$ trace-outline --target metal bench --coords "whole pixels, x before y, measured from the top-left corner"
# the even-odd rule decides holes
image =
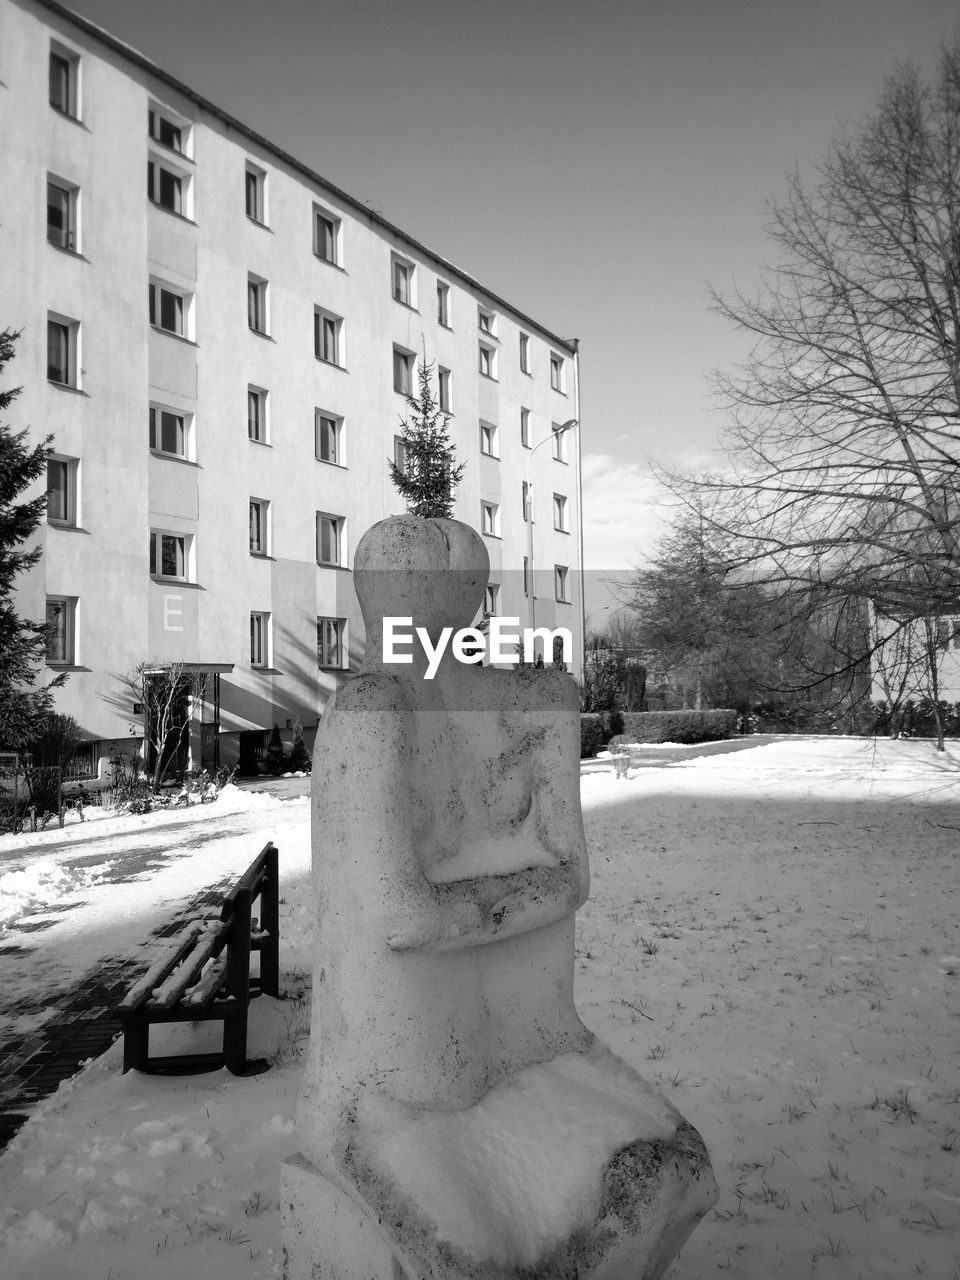
[[[117,1009],[124,1031],[123,1072],[182,1073],[225,1068],[239,1076],[246,1071],[247,1016],[250,999],[261,994],[279,996],[279,927],[278,850],[269,842],[224,899],[219,915],[190,920],[128,992]],[[223,1039],[221,1052],[152,1056],[149,1051],[149,1028],[153,1024],[222,1020]],[[251,950],[260,952],[259,974],[251,977]],[[253,906],[259,899],[259,918],[253,917]]]

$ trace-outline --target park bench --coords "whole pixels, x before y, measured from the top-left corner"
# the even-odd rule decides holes
[[[269,842],[225,897],[218,915],[190,920],[120,1002],[118,1010],[124,1033],[123,1072],[184,1073],[225,1067],[235,1075],[243,1074],[246,1068],[247,1015],[250,999],[261,994],[279,996],[279,936],[278,850]],[[222,1020],[223,1039],[221,1052],[151,1055],[148,1048],[151,1024]],[[259,973],[251,977],[251,951],[259,952]],[[253,905],[259,901],[259,918],[253,916]]]

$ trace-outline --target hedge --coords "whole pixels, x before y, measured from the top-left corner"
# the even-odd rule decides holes
[[[733,736],[737,730],[738,712],[733,709],[717,709],[704,711],[684,710],[633,712],[622,712],[623,729],[620,736],[624,742],[664,742],[693,743],[723,739]]]
[[[581,713],[581,746],[580,753],[581,759],[591,757],[614,736],[623,732],[624,717],[620,712],[614,711]]]

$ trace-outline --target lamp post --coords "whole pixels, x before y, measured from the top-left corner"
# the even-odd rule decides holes
[[[531,467],[533,456],[538,449],[548,442],[557,441],[568,431],[578,426],[578,419],[572,418],[561,424],[552,426],[550,435],[538,442],[529,452],[526,464],[526,508],[525,513],[528,529],[528,585],[530,605],[529,613],[531,631],[536,625],[535,563],[534,550],[534,528],[532,498],[533,487]]]

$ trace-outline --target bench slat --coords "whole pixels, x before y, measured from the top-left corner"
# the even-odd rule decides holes
[[[226,970],[226,957],[221,955],[212,962],[195,986],[183,997],[182,1004],[187,1007],[194,1008],[203,1008],[210,1003],[224,983]]]
[[[185,955],[181,966],[170,974],[161,985],[156,988],[152,997],[148,1002],[147,1008],[169,1009],[183,996],[187,988],[197,982],[204,964],[223,947],[229,927],[221,921],[205,929],[196,939],[193,950]]]
[[[118,1006],[120,1013],[131,1012],[144,1002],[190,950],[203,926],[203,922],[198,919],[189,922],[145,973],[130,989]]]

